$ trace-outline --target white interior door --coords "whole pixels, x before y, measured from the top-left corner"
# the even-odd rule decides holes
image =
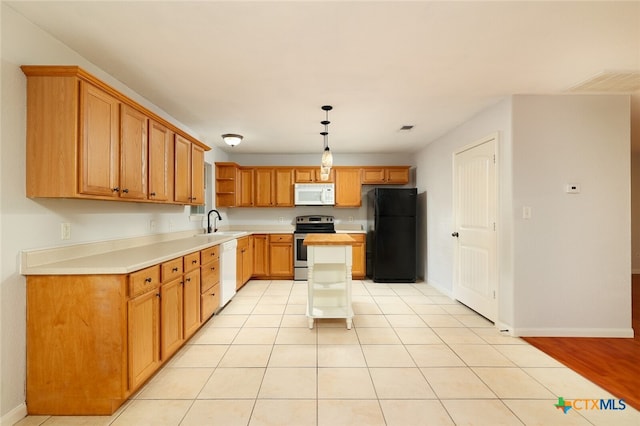
[[[454,173],[453,197],[454,205],[454,230],[452,235],[456,240],[455,249],[453,294],[455,298],[495,323],[497,315],[497,282],[496,191],[496,143],[497,135],[493,135],[455,152],[453,169]]]

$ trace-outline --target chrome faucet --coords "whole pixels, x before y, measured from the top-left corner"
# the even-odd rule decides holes
[[[215,212],[217,216],[218,217],[214,217],[214,221],[213,232],[217,232],[217,220],[222,220],[220,213],[217,210],[213,209],[208,212],[207,217],[207,233],[211,233],[212,231],[211,222],[210,224],[211,213]]]

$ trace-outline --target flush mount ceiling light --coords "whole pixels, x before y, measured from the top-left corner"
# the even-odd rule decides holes
[[[333,164],[333,159],[332,154],[328,145],[328,125],[331,123],[328,119],[328,112],[332,110],[332,106],[326,105],[321,107],[325,112],[325,120],[321,121],[321,124],[324,125],[324,131],[320,133],[324,139],[324,150],[322,155],[321,164],[321,180],[328,180],[329,176],[330,170]]]
[[[243,139],[243,136],[238,134],[223,134],[222,137],[223,141],[228,145],[232,147],[237,145],[241,143]]]

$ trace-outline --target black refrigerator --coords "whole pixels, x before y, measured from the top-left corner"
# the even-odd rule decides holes
[[[412,283],[416,281],[417,258],[417,223],[416,219],[417,205],[417,188],[376,188],[368,192],[367,201],[367,233],[366,256],[367,274],[374,282],[389,283],[393,282],[402,283]]]

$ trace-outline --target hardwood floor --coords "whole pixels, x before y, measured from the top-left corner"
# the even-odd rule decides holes
[[[524,338],[527,342],[536,347],[608,391],[617,397],[625,400],[628,405],[640,410],[640,275],[633,275],[632,282],[632,323],[635,333],[635,338],[550,338],[536,337]]]

